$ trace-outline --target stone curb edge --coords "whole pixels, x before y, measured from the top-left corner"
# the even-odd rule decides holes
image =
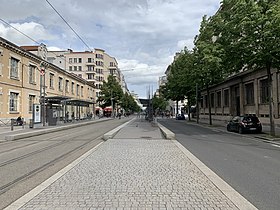
[[[121,129],[127,125],[128,124],[134,121],[136,119],[134,118],[125,123],[106,133],[103,135],[103,140],[105,140],[105,141],[114,137],[119,131]]]
[[[21,139],[23,138],[36,136],[45,134],[69,129],[82,126],[87,125],[98,123],[104,121],[103,119],[102,121],[96,120],[98,121],[93,121],[81,123],[79,123],[71,125],[66,125],[58,127],[53,128],[49,128],[38,130],[34,130],[23,133],[11,135],[7,135],[5,136],[5,140],[10,141]],[[107,120],[106,118],[105,120]],[[108,120],[110,120],[109,118]]]

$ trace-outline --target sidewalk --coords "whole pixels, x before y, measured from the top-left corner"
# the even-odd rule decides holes
[[[96,118],[96,119],[87,120],[83,120],[72,122],[64,123],[60,123],[55,126],[47,126],[49,125],[44,126],[41,124],[34,124],[33,128],[30,128],[28,124],[27,124],[23,126],[14,126],[12,131],[10,126],[0,126],[0,142],[6,141],[9,140],[16,140],[22,138],[34,136],[46,133],[48,133],[61,130],[68,129],[75,127],[82,126],[88,124],[96,123],[97,122],[106,120],[110,120],[112,118],[99,118],[101,119]]]
[[[186,149],[175,140],[170,140],[164,139],[158,126],[139,118],[133,120],[121,127],[114,137],[102,143],[82,156],[21,198],[6,208],[6,210],[23,209],[38,209],[42,210],[53,209],[101,209],[113,209],[117,210],[134,209],[164,209],[169,210],[182,209],[257,209],[216,175]]]

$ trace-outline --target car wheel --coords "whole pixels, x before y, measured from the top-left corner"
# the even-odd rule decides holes
[[[243,131],[242,127],[240,127],[239,126],[238,131],[241,135],[243,132]]]
[[[262,133],[262,129],[257,129],[256,133],[261,134]]]
[[[231,132],[230,126],[228,124],[227,127],[227,131]]]

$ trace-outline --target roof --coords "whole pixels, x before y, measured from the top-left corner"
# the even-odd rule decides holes
[[[19,47],[25,49],[23,50],[32,51],[38,51],[39,46],[21,46]]]
[[[62,104],[78,106],[84,106],[88,107],[90,103],[91,104],[95,104],[93,103],[95,102],[81,99],[71,99],[71,97],[65,96],[48,96],[50,97],[45,97],[45,98],[48,103],[55,104]]]

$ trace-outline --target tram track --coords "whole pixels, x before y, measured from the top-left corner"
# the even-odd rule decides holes
[[[22,181],[32,176],[45,169],[59,161],[60,161],[79,150],[83,148],[92,142],[92,141],[101,140],[102,136],[102,135],[92,139],[91,139],[67,152],[44,164],[28,172],[5,184],[0,186],[0,195],[4,193],[8,190],[13,186]],[[23,159],[27,157],[47,150],[48,149],[55,147],[53,146],[57,146],[60,144],[56,144],[46,149],[42,149],[24,156],[22,157],[15,158],[14,160],[10,160],[0,164],[0,167],[2,167],[12,163]],[[66,140],[62,142],[61,141],[60,145],[69,142]]]
[[[124,118],[120,120],[109,120],[89,125],[85,125],[69,129],[43,134],[39,136],[34,136],[21,139],[15,141],[5,142],[1,143],[0,154],[0,209],[4,208],[31,190],[75,160],[88,151],[103,141],[102,138],[105,133],[130,120],[129,118]]]

